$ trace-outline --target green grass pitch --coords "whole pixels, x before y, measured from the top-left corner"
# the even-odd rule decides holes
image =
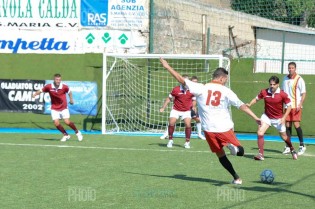
[[[237,186],[229,184],[232,178],[222,167],[214,154],[210,152],[207,143],[201,140],[192,139],[192,148],[188,150],[183,148],[184,138],[174,138],[175,146],[171,149],[166,148],[167,140],[161,140],[157,137],[139,137],[104,135],[85,135],[84,142],[78,142],[74,135],[67,143],[61,143],[59,139],[61,135],[53,134],[1,134],[0,140],[1,154],[0,160],[1,194],[0,208],[10,209],[15,208],[40,209],[53,208],[64,209],[89,208],[211,208],[313,208],[315,201],[315,189],[314,185],[315,177],[314,163],[315,155],[315,145],[309,145],[305,154],[295,161],[288,155],[281,154],[283,143],[266,141],[265,146],[265,162],[254,161],[253,157],[257,152],[256,141],[241,141],[247,154],[243,157],[228,156],[237,171],[243,180],[243,185]],[[268,168],[275,172],[275,180],[273,184],[264,184],[260,182],[259,175],[261,171]]]

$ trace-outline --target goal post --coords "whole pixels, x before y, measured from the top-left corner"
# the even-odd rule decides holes
[[[159,111],[172,89],[179,84],[163,67],[159,61],[160,57],[166,59],[172,67],[182,75],[186,74],[190,77],[197,76],[200,83],[206,83],[211,80],[212,72],[218,67],[223,67],[229,71],[230,69],[230,63],[229,59],[220,55],[196,55],[188,54],[182,55],[176,54],[121,54],[103,53],[103,60],[102,112],[102,134],[109,133],[136,133],[155,134],[164,132],[167,125],[172,104],[168,105],[164,112]],[[184,125],[181,121],[177,121],[175,132],[184,133]]]

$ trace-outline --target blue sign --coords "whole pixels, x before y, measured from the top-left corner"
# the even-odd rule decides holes
[[[81,25],[84,26],[100,27],[104,27],[107,26],[108,20],[108,0],[81,0]]]
[[[70,114],[78,114],[91,115],[95,116],[97,113],[97,100],[98,102],[97,93],[97,86],[96,82],[78,81],[62,81],[67,85],[68,85],[73,96],[74,103],[72,106],[69,102],[69,97],[67,96],[68,103],[68,107],[70,112]],[[45,103],[45,110],[44,114],[50,114],[51,112],[51,102],[46,100],[50,99],[48,95],[48,99],[46,96]],[[53,83],[53,80],[46,80],[45,83],[48,84]]]

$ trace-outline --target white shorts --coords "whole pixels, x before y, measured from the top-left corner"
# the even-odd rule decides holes
[[[175,119],[181,118],[179,119],[184,120],[186,118],[191,118],[191,110],[186,111],[182,112],[184,111],[179,111],[172,109],[170,113],[170,118],[177,118]]]
[[[261,121],[262,121],[270,126],[272,126],[276,128],[280,133],[286,132],[286,129],[285,124],[281,124],[281,119],[271,119],[265,114],[264,113],[261,117]]]
[[[53,110],[51,110],[51,114],[52,120],[61,119],[69,119],[70,117],[69,109],[65,109],[61,111]]]

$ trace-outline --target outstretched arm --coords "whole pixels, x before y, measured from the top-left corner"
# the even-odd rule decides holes
[[[241,110],[250,116],[255,120],[258,125],[261,125],[261,121],[260,118],[257,117],[247,105],[243,104],[244,105],[241,105],[239,109]]]
[[[170,102],[171,101],[169,97],[168,96],[165,100],[163,105],[161,109],[160,108],[160,112],[164,112],[165,109]]]
[[[35,92],[32,96],[34,98],[38,95],[40,95],[41,91],[42,90],[39,90]]]
[[[255,98],[251,100],[251,102],[246,104],[246,106],[250,107],[257,102],[257,99]]]
[[[173,77],[180,83],[184,85],[185,85],[185,81],[183,77],[169,65],[167,61],[162,58],[160,58],[160,61],[164,68],[166,68]]]

